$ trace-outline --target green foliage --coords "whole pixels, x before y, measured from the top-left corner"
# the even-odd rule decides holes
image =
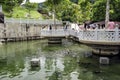
[[[25,5],[23,6],[28,10],[29,14],[30,17],[30,11],[35,9],[38,10],[36,9],[37,7],[35,3],[31,3],[27,1]]]
[[[78,0],[70,0],[70,1],[78,4]]]
[[[61,3],[57,4],[56,9],[56,17],[59,19],[61,19],[65,21],[78,22],[83,22],[87,20],[98,21],[105,20],[106,8],[106,0],[65,0],[61,1]],[[110,20],[115,20],[120,21],[119,16],[120,18],[120,13],[119,15],[120,10],[119,5],[120,7],[120,1],[118,0],[111,0],[110,3]],[[50,10],[52,10],[52,9],[51,5],[54,5],[52,4],[50,4],[50,6],[48,4],[46,5],[49,6],[49,11]],[[49,0],[51,1],[53,0]],[[78,4],[75,4],[76,3]]]
[[[24,18],[27,13],[27,10],[21,7],[15,7],[13,10],[13,12],[12,17],[16,18],[20,18],[23,17]]]
[[[47,0],[45,3],[46,7],[47,5],[48,7],[51,11],[56,11],[56,7],[63,1],[61,0]]]
[[[106,6],[106,1],[104,0],[97,0],[93,5],[93,15],[92,20],[94,21],[98,21],[105,20]]]
[[[80,5],[82,14],[82,20],[83,22],[87,20],[91,20],[92,16],[92,6],[93,4],[88,0],[79,0],[79,3],[78,4]]]
[[[46,4],[51,4],[51,6],[57,6],[59,4],[61,4],[59,3],[63,0],[47,0]]]
[[[1,0],[0,3],[1,5],[2,3],[3,9],[4,11],[8,12],[12,12],[13,8],[16,6],[20,5],[21,4],[23,0]]]
[[[106,0],[96,0],[94,4],[93,5],[93,15],[92,20],[97,21],[105,20],[106,4]],[[120,0],[110,0],[110,12],[109,10],[110,16],[110,20],[116,21],[120,21],[119,16],[120,18],[120,13],[119,15],[120,10],[119,5],[120,7]]]
[[[0,3],[1,3],[3,7],[3,11],[6,17],[20,18],[27,18],[28,16],[27,15],[29,14],[29,18],[42,18],[41,13],[40,15],[37,11],[38,4],[36,3],[30,3],[28,0],[27,3],[21,6],[20,4],[24,1],[22,0],[3,0],[5,1],[0,1]]]
[[[24,8],[22,12],[21,9],[18,9],[18,13],[14,14],[12,13],[17,11],[14,11],[15,7],[17,7],[21,4],[23,0],[3,0],[3,1],[1,0],[0,3],[1,4],[2,4],[4,12],[9,13],[10,14],[6,14],[7,16],[12,17],[12,16],[17,17],[22,17],[21,15],[26,15],[24,14],[28,13],[31,14],[33,10],[37,10],[44,13],[46,14],[50,12],[55,13],[55,17],[58,19],[60,19],[64,21],[68,21],[80,23],[88,20],[94,21],[98,21],[105,20],[106,8],[106,1],[108,0],[46,0],[45,4],[44,2],[44,8],[43,6],[42,10],[40,6],[40,10],[39,10],[37,5],[39,4],[31,3],[28,1],[27,2],[24,6],[25,10]],[[120,10],[119,5],[120,7],[120,0],[110,0],[110,20],[119,21],[120,21],[120,13],[119,15]],[[22,14],[18,16],[15,15],[20,14]],[[27,12],[26,11],[27,9]]]
[[[120,17],[119,19],[120,15],[119,12],[120,14],[120,7],[119,9],[120,5],[120,0],[111,0],[110,3],[110,19],[116,21],[120,21]]]
[[[72,6],[67,8],[64,12],[63,10],[62,16],[61,16],[63,21],[65,21],[78,22],[81,18],[82,20],[81,16],[78,16],[81,14],[80,10],[80,6],[79,6],[75,4],[71,4]],[[74,8],[74,9],[73,10],[73,8]]]
[[[36,9],[37,8],[36,3],[25,2],[27,3],[24,5],[26,9],[31,10]]]
[[[26,8],[20,7],[14,7],[12,15],[13,18],[27,18],[28,10]],[[30,14],[29,18],[36,18],[34,19],[42,18],[42,15],[35,10],[30,10],[30,12],[29,16]]]

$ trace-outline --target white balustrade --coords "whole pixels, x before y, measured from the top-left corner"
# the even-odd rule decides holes
[[[108,29],[101,29],[87,30],[80,30],[78,31],[70,29],[65,31],[66,30],[60,29],[56,29],[58,30],[41,30],[41,36],[52,36],[50,37],[54,36],[52,37],[57,36],[68,36],[69,35],[74,36],[79,38],[79,40],[94,41],[109,42],[120,42],[120,30],[118,29],[106,30]]]
[[[114,28],[116,29],[109,29],[111,30],[106,29],[102,29],[86,30],[78,30],[80,31],[70,29],[64,30],[66,29],[54,29],[50,30],[46,29],[40,29],[42,30],[36,33],[38,34],[39,32],[39,35],[44,37],[45,36],[49,36],[47,37],[51,36],[52,38],[52,36],[56,37],[61,36],[67,36],[71,35],[77,37],[78,37],[79,40],[94,41],[109,42],[120,42],[120,29]],[[11,18],[13,19],[5,19],[5,22],[13,22],[14,20],[14,23],[18,23],[17,22],[21,24],[23,23],[27,23],[40,24],[54,24],[54,21],[52,20],[40,20],[34,19],[34,22],[33,19],[28,19],[30,20],[26,19],[21,20],[23,19],[15,19]],[[18,36],[14,34],[17,34],[13,31],[11,30],[13,29],[8,29],[7,32],[8,32],[7,35],[9,37],[13,36],[14,37]],[[17,32],[21,33],[21,36],[26,36],[26,32],[21,28],[22,29]],[[2,31],[2,26],[0,32],[0,37],[4,36],[2,35],[4,30],[4,28]],[[62,24],[62,23],[61,21],[57,21],[56,24]],[[32,36],[34,34],[28,34]]]
[[[5,23],[14,23],[27,24],[54,24],[54,20],[49,20],[51,19],[46,20],[34,19],[20,19],[22,18],[18,19],[10,18],[5,18]],[[56,24],[62,24],[62,21],[60,21],[56,20]]]
[[[55,37],[60,36],[68,36],[69,34],[67,33],[69,32],[62,29],[54,29],[52,30],[41,30],[41,36],[48,36],[46,37],[53,36]]]

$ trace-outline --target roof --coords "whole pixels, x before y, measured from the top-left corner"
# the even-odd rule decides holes
[[[99,21],[101,22],[96,22],[93,24],[101,24],[101,25],[106,23],[104,22],[106,21]],[[109,21],[110,23],[113,22],[116,24],[120,24],[120,22],[116,21]]]

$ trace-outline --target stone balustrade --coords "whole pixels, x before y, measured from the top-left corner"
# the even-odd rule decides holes
[[[80,40],[90,41],[94,41],[107,42],[120,42],[120,30],[116,28],[116,29],[109,30],[107,29],[101,29],[87,30],[78,30],[80,31],[70,29],[68,30],[59,29],[55,30],[42,30],[41,32],[41,36],[52,36],[50,37],[55,36],[69,36],[70,35],[78,38],[80,42]]]
[[[46,25],[53,25],[54,24],[54,20],[50,19],[43,20],[39,19],[26,19],[18,18],[20,19],[9,18],[5,18],[5,23],[14,23],[27,24],[33,24]],[[56,19],[55,24],[61,25],[62,23],[62,21],[57,20]]]

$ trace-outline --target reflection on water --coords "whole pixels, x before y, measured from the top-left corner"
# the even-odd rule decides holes
[[[85,58],[83,54],[87,52],[90,52],[90,48],[86,47],[86,46],[71,42],[72,41],[68,41],[64,40],[64,43],[61,45],[48,45],[45,39],[40,41],[21,42],[11,43],[0,45],[0,80],[120,80],[120,71],[119,73],[120,68],[120,64],[118,64],[118,63],[107,66],[102,66],[98,64],[98,58]],[[33,69],[30,65],[30,60],[35,57],[36,57],[40,59],[40,67],[33,67]]]

